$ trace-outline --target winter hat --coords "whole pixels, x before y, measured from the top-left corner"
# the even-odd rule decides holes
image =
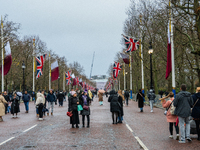
[[[77,93],[75,91],[71,91],[71,94],[72,96]]]

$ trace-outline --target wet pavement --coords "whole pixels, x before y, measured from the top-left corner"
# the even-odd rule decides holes
[[[3,117],[4,121],[0,123],[0,150],[37,150],[35,149],[50,150],[89,150],[139,150],[144,148],[151,150],[159,150],[172,149],[176,150],[183,149],[200,149],[200,142],[197,141],[197,135],[192,135],[193,143],[180,144],[175,140],[169,138],[168,124],[164,115],[163,114],[164,110],[158,108],[154,108],[154,112],[150,113],[149,105],[144,107],[144,112],[140,113],[137,107],[137,102],[131,101],[129,102],[129,106],[124,106],[124,115],[125,113],[123,124],[112,125],[112,122],[109,104],[106,97],[104,97],[104,105],[100,107],[96,97],[91,107],[91,118],[90,128],[82,128],[82,124],[80,124],[78,129],[72,129],[69,123],[69,118],[66,114],[68,107],[65,101],[63,107],[55,106],[54,112],[54,116],[46,116],[44,121],[38,121],[35,112],[35,107],[32,101],[30,104],[30,111],[27,115],[25,112],[24,103],[20,104],[21,111],[18,118],[13,118],[9,113]],[[82,123],[82,116],[79,115],[80,123]],[[174,139],[176,138],[174,132]]]

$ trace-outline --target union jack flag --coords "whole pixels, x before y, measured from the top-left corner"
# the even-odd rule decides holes
[[[36,79],[38,79],[42,74],[43,76],[43,67],[45,59],[47,54],[44,54],[44,55],[37,57],[36,58],[37,68],[37,72]]]
[[[119,72],[121,71],[121,67],[120,63],[116,62],[114,62],[113,71],[113,75],[114,79],[118,77]]]
[[[71,77],[72,79],[71,75],[72,71],[67,71],[69,72],[65,72],[66,77],[66,81],[67,85],[71,84]]]
[[[123,35],[126,47],[127,47],[127,50],[124,52],[131,52],[137,50],[139,48],[140,42],[138,40],[134,39],[131,38]]]

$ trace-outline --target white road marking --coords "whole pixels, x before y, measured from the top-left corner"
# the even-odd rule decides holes
[[[0,142],[0,146],[11,140],[15,138],[16,137],[12,137],[7,140],[1,143]]]
[[[127,128],[131,131],[132,134],[133,132],[133,135],[137,141],[144,150],[148,150],[148,149],[144,144],[139,138],[139,137],[134,135],[133,131],[129,125],[127,124],[126,123]]]
[[[37,126],[37,124],[33,126],[22,132],[26,132]]]

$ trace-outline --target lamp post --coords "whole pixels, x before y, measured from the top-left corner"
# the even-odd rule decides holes
[[[150,89],[153,89],[153,79],[152,66],[152,54],[153,52],[152,43],[150,40],[149,44],[150,46],[149,47],[149,51],[148,52],[150,55],[150,75],[151,79],[150,82],[151,80]]]
[[[25,87],[25,78],[24,71],[26,67],[24,62],[24,60],[22,64],[23,74],[23,93],[24,95]]]
[[[58,92],[59,90],[59,85],[60,75],[58,78]]]

